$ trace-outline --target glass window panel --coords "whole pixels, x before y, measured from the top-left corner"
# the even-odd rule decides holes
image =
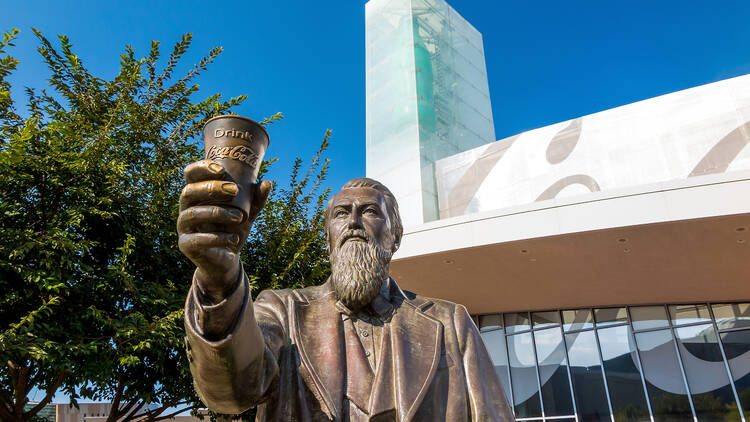
[[[631,307],[630,312],[632,320],[633,328],[635,331],[647,329],[667,327],[668,325],[666,314],[663,306],[643,306],[641,307]]]
[[[610,325],[618,323],[627,322],[627,313],[625,308],[600,308],[595,310],[595,319],[598,326],[603,326]]]
[[[504,330],[494,330],[488,332],[480,333],[489,353],[496,371],[498,374],[502,383],[508,402],[510,402],[510,384],[508,378],[508,359],[505,336]]]
[[[692,396],[696,415],[699,421],[719,421],[740,420],[740,416],[721,353],[715,331],[712,324],[700,325],[680,328],[675,331],[678,341],[678,347]]]
[[[744,327],[750,327],[750,303],[737,303],[733,304],[723,304],[713,305],[713,310],[719,330]]]
[[[501,315],[497,314],[492,314],[488,315],[483,315],[478,317],[479,323],[479,327],[481,331],[496,329],[502,327]]]
[[[711,318],[709,313],[708,308],[705,304],[695,304],[691,305],[673,305],[669,306],[669,310],[673,325],[688,324],[702,322],[711,322]]]
[[[539,372],[545,416],[561,416],[574,414],[570,392],[570,387],[567,370],[567,364],[561,330],[557,328],[534,331],[534,337],[536,344],[537,357],[539,364]]]
[[[581,309],[577,310],[563,310],[562,314],[565,331],[585,329],[593,327],[593,315],[591,309]]]
[[[720,335],[721,340],[739,398],[746,419],[750,419],[750,330],[737,331],[722,333]]]
[[[634,422],[651,421],[642,384],[636,352],[629,326],[619,326],[596,330],[599,338],[606,377],[609,389],[614,418],[616,422]]]
[[[671,330],[661,330],[636,334],[636,341],[644,369],[644,373],[647,388],[655,421],[673,421],[682,420],[686,421],[694,419],[677,358],[672,337]]]
[[[530,323],[529,316],[528,312],[523,312],[519,313],[504,313],[506,332],[510,334],[518,332],[528,330],[530,329]]]
[[[574,390],[575,399],[577,406],[577,412],[580,422],[587,422],[604,421],[609,419],[609,411],[599,355],[594,331],[585,331],[565,335],[571,374]]]
[[[510,369],[511,373],[513,399],[516,418],[538,417],[541,416],[541,403],[538,388],[538,384],[537,373],[534,358],[534,351],[532,343],[531,332],[507,336]]]
[[[559,315],[557,311],[549,311],[547,312],[538,312],[532,313],[532,317],[534,328],[540,328],[556,326],[560,323],[559,319]]]

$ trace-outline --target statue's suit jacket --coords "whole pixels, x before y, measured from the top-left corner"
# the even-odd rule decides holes
[[[296,290],[262,291],[253,304],[245,281],[223,303],[210,307],[200,306],[194,284],[186,304],[186,344],[190,366],[198,393],[208,407],[217,412],[235,414],[257,405],[259,421],[340,421],[346,418],[346,361],[342,318],[337,307],[330,279],[325,285]],[[512,421],[513,417],[495,370],[477,329],[464,307],[447,301],[426,298],[403,291],[390,279],[392,311],[383,331],[368,412],[372,421]],[[201,334],[203,328],[227,318],[225,307],[234,302],[238,310],[231,316],[234,320],[228,333],[212,341]]]

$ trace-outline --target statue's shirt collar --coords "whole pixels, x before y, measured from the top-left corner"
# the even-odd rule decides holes
[[[343,319],[354,318],[366,319],[367,316],[375,317],[380,320],[383,321],[387,320],[394,307],[393,303],[391,301],[391,280],[389,276],[382,283],[379,294],[372,300],[370,304],[358,311],[352,311],[340,301],[337,300],[335,305],[338,311],[343,315]]]

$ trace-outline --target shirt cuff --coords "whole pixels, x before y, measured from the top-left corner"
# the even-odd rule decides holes
[[[243,267],[240,270],[240,279],[234,291],[220,302],[216,304],[212,304],[205,299],[201,293],[195,278],[193,280],[192,293],[194,302],[196,305],[194,309],[194,316],[195,326],[201,335],[207,339],[218,339],[222,338],[233,329],[237,322],[239,314],[249,292],[248,280]]]

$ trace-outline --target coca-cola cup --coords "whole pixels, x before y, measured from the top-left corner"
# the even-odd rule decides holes
[[[251,209],[252,195],[251,185],[256,182],[260,165],[270,141],[268,134],[262,125],[250,119],[236,115],[221,115],[208,120],[203,127],[203,134],[205,146],[205,158],[220,163],[226,171],[227,179],[237,184],[239,192],[227,205],[240,209],[244,214],[246,220]]]

